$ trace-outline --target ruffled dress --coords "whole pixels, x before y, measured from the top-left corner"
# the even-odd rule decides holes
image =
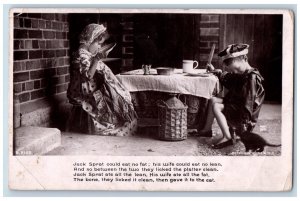
[[[67,94],[69,101],[74,105],[81,106],[84,111],[86,111],[92,120],[94,128],[98,134],[109,135],[110,131],[116,127],[121,126],[126,122],[132,121],[136,116],[130,94],[118,80],[108,66],[100,60],[97,65],[95,75],[90,79],[87,73],[93,63],[94,58],[92,54],[81,47],[75,54],[74,57],[73,66],[71,70],[71,78]]]

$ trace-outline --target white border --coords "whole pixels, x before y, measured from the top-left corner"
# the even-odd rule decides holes
[[[275,188],[270,188],[270,186],[247,186],[246,189],[237,184],[228,188],[223,182],[221,186],[215,186],[208,188],[194,187],[172,186],[170,190],[220,190],[248,190],[277,191],[290,189],[291,174],[292,148],[292,123],[293,107],[291,107],[293,103],[293,89],[290,87],[293,86],[293,53],[292,55],[294,41],[290,40],[293,38],[292,20],[289,12],[282,10],[261,10],[245,9],[233,10],[205,9],[184,9],[186,10],[178,9],[174,10],[160,9],[134,9],[130,12],[139,13],[137,12],[150,13],[160,12],[167,13],[194,13],[198,12],[203,13],[224,13],[237,14],[241,13],[262,14],[284,14],[284,21],[283,25],[284,29],[283,46],[284,51],[283,58],[283,67],[285,68],[283,72],[283,91],[282,114],[285,115],[282,122],[282,131],[285,131],[282,136],[282,155],[279,157],[234,157],[230,157],[230,162],[227,157],[214,157],[214,160],[228,160],[224,161],[232,166],[237,165],[249,165],[257,162],[260,166],[256,173],[259,174],[261,170],[268,170],[268,173],[276,173],[278,177],[284,177],[280,179],[286,179],[288,185],[278,186],[274,182]],[[44,174],[39,175],[42,179],[45,172],[45,168],[49,168],[49,166],[41,168],[31,162],[38,160],[44,164],[59,164],[62,160],[66,163],[78,160],[78,157],[68,156],[70,157],[62,156],[53,157],[39,156],[17,157],[11,156],[12,150],[10,145],[10,186],[19,189],[20,186],[37,189],[41,189],[38,185],[36,186],[32,183],[28,183],[24,186],[11,177],[17,171],[21,164],[31,168],[27,168]],[[26,12],[30,11],[43,12],[61,12],[66,13],[70,12],[74,13],[74,9],[32,9],[12,9],[16,12]],[[128,12],[128,9],[93,9],[86,11],[86,9],[76,9],[76,12],[86,12],[93,13],[108,12],[115,13]],[[115,185],[101,189],[136,190],[141,190],[141,187],[134,187]],[[165,160],[165,157],[127,157],[131,160],[142,160],[146,158],[154,161]],[[46,179],[42,182],[46,182],[47,189],[61,189],[62,186],[49,184]],[[77,189],[98,189],[100,188],[89,185],[74,188]],[[158,188],[154,186],[147,186],[147,190],[163,190],[164,188]],[[186,160],[186,157],[168,157],[168,159],[179,160]],[[208,160],[204,157],[193,157],[188,160]],[[67,176],[68,172],[62,168],[68,168],[68,164],[64,164],[61,169]],[[289,164],[280,170],[273,167],[278,167],[284,163]],[[259,181],[263,178],[257,175],[251,182]],[[89,160],[99,160],[100,157],[88,156]],[[113,160],[121,160],[123,157],[113,157]],[[64,186],[64,189],[75,189],[70,186]],[[101,157],[100,158],[104,160],[112,160],[111,158]],[[10,118],[12,121],[12,110],[10,110]],[[86,160],[87,156],[83,156],[81,160]],[[12,67],[10,64],[10,76],[12,72]],[[10,125],[10,134],[12,134],[12,128]],[[226,178],[230,175],[221,175]],[[12,30],[12,26],[10,26],[10,31]],[[12,53],[10,57],[12,62]],[[13,51],[10,48],[10,53]],[[11,93],[9,98],[12,98]]]

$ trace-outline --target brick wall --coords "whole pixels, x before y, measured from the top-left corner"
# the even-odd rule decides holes
[[[24,107],[29,105],[36,110],[35,103],[43,99],[50,100],[49,97],[53,98],[55,96],[66,92],[70,78],[69,71],[69,67],[70,63],[69,59],[69,38],[68,40],[69,24],[67,18],[67,14],[53,14],[26,13],[19,15],[15,15],[14,20],[13,61],[13,73],[14,93],[19,98],[22,112],[22,106]]]
[[[20,104],[15,106],[21,114],[14,113],[16,119],[21,115],[20,124],[16,123],[16,127],[20,126],[39,125],[49,126],[61,116],[57,110],[58,105],[64,100],[66,100],[66,92],[70,78],[69,71],[70,62],[69,51],[69,24],[67,14],[43,13],[24,13],[20,15],[15,14],[14,18],[13,60],[13,89],[14,93],[19,100]],[[52,116],[55,112],[56,116]]]
[[[199,65],[202,66],[206,66],[207,61],[212,45],[214,44],[216,45],[215,52],[212,63],[215,67],[219,66],[219,60],[217,54],[219,52],[219,48],[220,20],[220,15],[212,14],[202,14],[200,20],[200,39],[199,43],[200,61]]]
[[[122,35],[122,64],[121,71],[127,71],[132,69],[133,68],[134,48],[133,49],[134,43],[134,28],[133,15],[129,14],[126,14],[122,15],[122,28],[123,26]]]

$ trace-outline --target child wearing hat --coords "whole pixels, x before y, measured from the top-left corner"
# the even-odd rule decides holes
[[[212,125],[215,117],[222,131],[223,137],[216,144],[212,145],[213,148],[218,149],[228,146],[233,145],[233,141],[230,128],[235,128],[237,133],[238,134],[247,131],[252,131],[257,121],[262,104],[265,96],[265,92],[262,84],[263,78],[257,69],[250,66],[248,62],[247,56],[249,45],[245,44],[233,44],[227,46],[224,50],[219,53],[218,56],[222,57],[225,70],[223,73],[220,69],[215,69],[213,65],[207,63],[207,70],[212,72],[219,78],[220,82],[228,91],[224,98],[213,97],[210,101],[208,115],[204,128],[199,132],[200,136],[212,136]]]

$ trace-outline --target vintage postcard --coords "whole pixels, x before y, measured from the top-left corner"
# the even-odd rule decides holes
[[[293,186],[292,164],[293,144],[294,14],[290,10],[260,9],[142,9],[33,9],[15,8],[10,10],[9,88],[10,92],[9,145],[9,187],[13,190],[123,190],[146,191],[290,191]]]

